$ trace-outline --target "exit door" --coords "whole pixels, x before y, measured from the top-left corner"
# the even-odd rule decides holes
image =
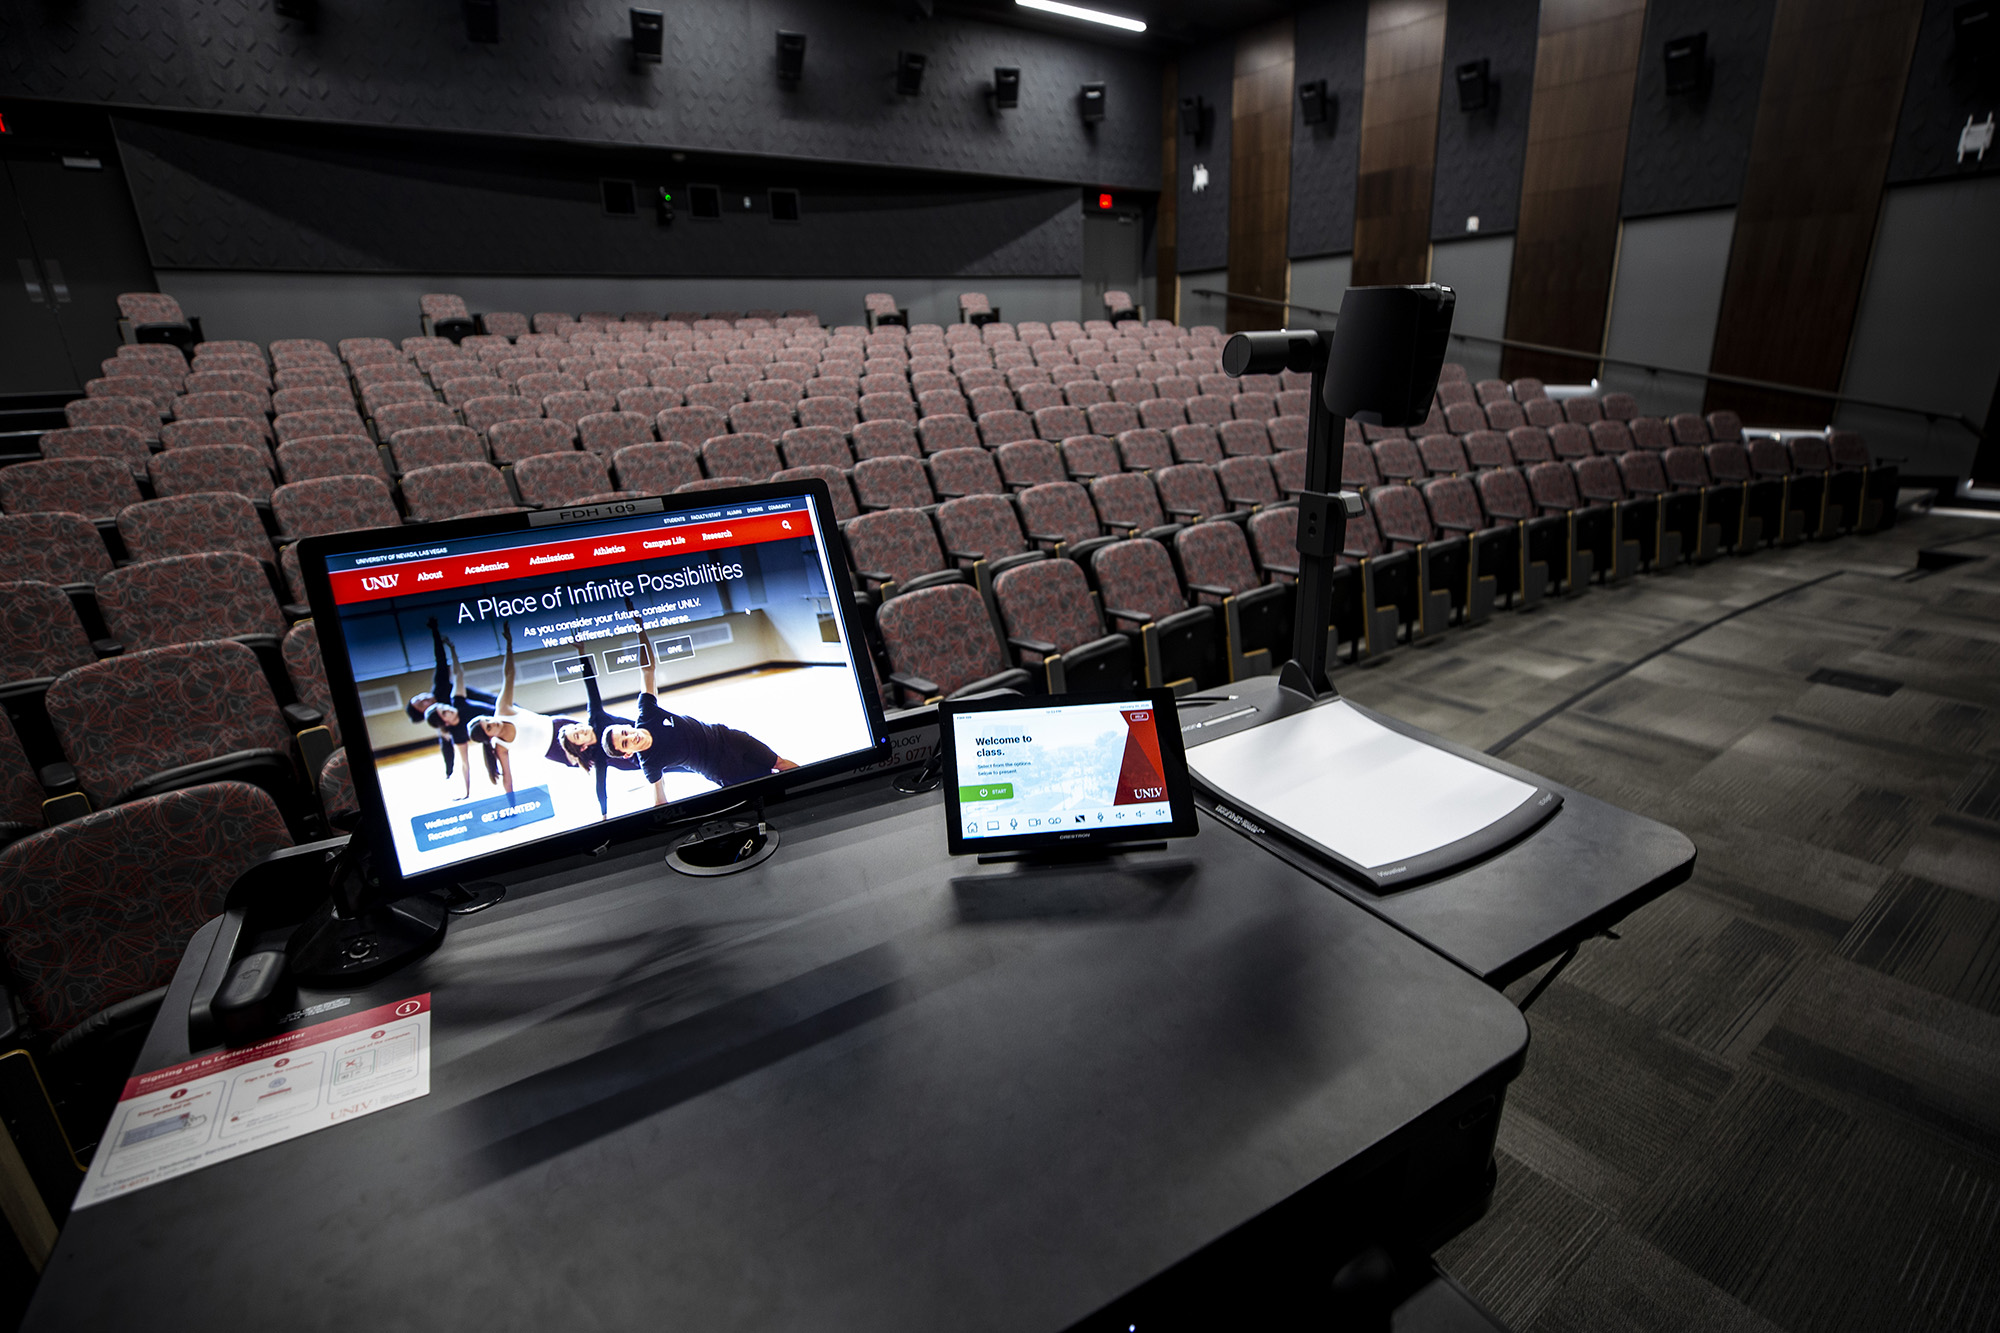
[[[1135,303],[1141,302],[1143,283],[1143,213],[1137,209],[1118,209],[1102,212],[1086,210],[1083,215],[1082,302],[1081,319],[1105,319],[1103,296],[1107,290],[1122,290],[1130,293]]]

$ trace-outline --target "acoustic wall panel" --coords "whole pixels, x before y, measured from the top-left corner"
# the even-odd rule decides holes
[[[1427,272],[1439,94],[1446,22],[1446,0],[1372,0],[1369,6],[1365,80],[1355,213],[1354,284],[1371,285],[1423,282]]]
[[[1446,25],[1432,205],[1431,237],[1440,242],[1474,234],[1511,232],[1516,224],[1536,56],[1538,0],[1450,0]],[[1454,72],[1462,63],[1488,61],[1489,106],[1472,112],[1461,111]]]
[[[1762,83],[1775,0],[1650,0],[1635,90],[1624,177],[1622,213],[1626,218],[1734,206],[1741,194]],[[1663,50],[1668,41],[1706,32],[1707,83],[1693,94],[1667,94]]]
[[[1179,62],[1178,81],[1181,100],[1199,97],[1207,108],[1201,135],[1178,134],[1179,168],[1176,189],[1178,208],[1178,265],[1183,270],[1221,269],[1227,267],[1232,164],[1234,57],[1232,43],[1222,42],[1188,52]]]
[[[1367,42],[1368,0],[1331,0],[1301,10],[1296,17],[1294,81],[1324,80],[1334,106],[1328,119],[1312,126],[1295,119],[1293,131],[1289,254],[1295,259],[1351,252],[1354,242],[1354,213]]]
[[[1285,300],[1288,274],[1288,229],[1292,159],[1294,47],[1293,20],[1288,16],[1237,35],[1232,96],[1232,158],[1230,179],[1229,290],[1269,301]],[[1232,300],[1228,317],[1230,330],[1282,327],[1282,308]]]

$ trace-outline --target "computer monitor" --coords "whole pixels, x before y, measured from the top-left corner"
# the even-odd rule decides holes
[[[825,483],[801,481],[309,538],[300,545],[301,564],[361,815],[387,898],[465,881],[603,842],[614,826],[662,811],[691,816],[869,761],[888,741]]]

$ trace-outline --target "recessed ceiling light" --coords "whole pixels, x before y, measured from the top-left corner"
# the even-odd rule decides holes
[[[1148,25],[1141,20],[1053,0],[1014,0],[1018,6],[1138,33],[1146,31]]]

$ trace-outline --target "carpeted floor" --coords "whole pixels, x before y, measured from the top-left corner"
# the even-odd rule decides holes
[[[1499,1133],[1499,1185],[1490,1215],[1442,1252],[1440,1262],[1515,1330],[2000,1329],[2000,522],[1908,516],[1896,529],[1640,579],[1462,632],[1336,679],[1348,696],[1682,829],[1700,848],[1694,878],[1590,945],[1529,1011],[1534,1043]],[[1918,550],[1979,557],[1945,570],[1918,572]]]

